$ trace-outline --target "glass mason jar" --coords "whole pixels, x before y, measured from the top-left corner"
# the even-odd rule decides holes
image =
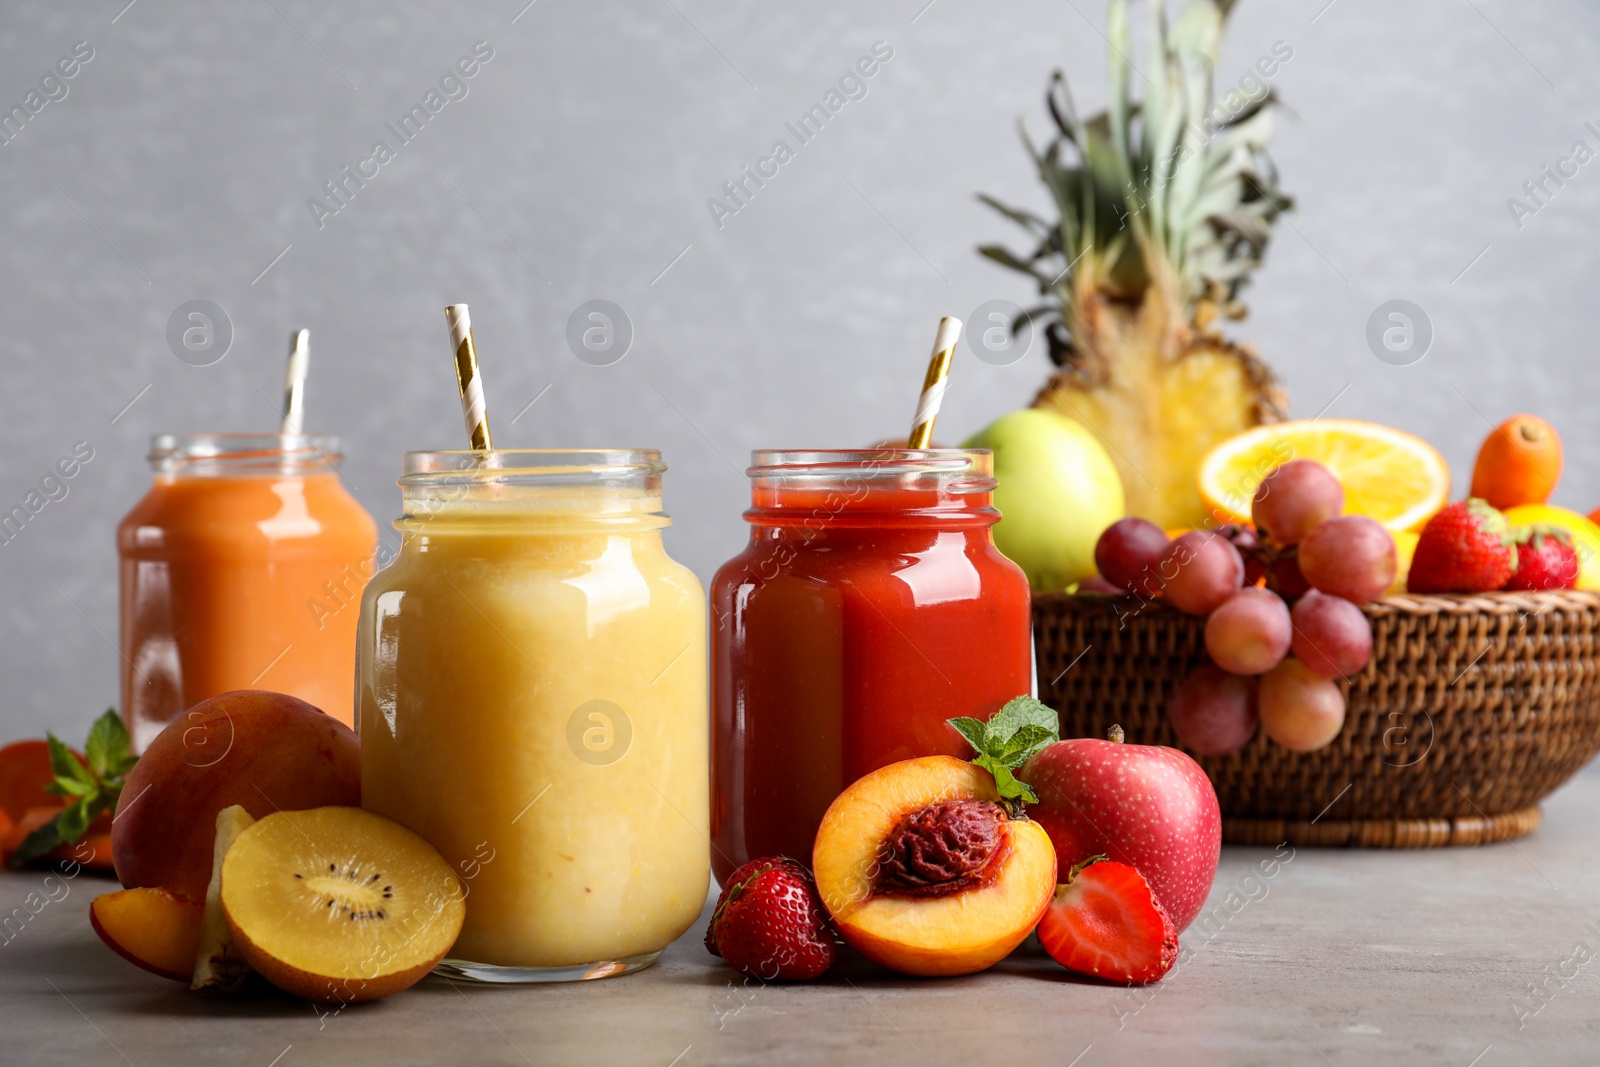
[[[718,571],[712,586],[713,797],[712,830],[718,880],[751,858],[782,854],[808,859],[823,812],[848,783],[888,763],[929,754],[971,755],[965,742],[945,721],[958,715],[986,718],[1011,698],[1032,690],[1031,610],[1027,578],[993,545],[992,456],[987,450],[932,449],[863,451],[758,451],[753,454],[749,544]]]
[[[602,977],[647,966],[698,918],[709,882],[704,590],[694,575],[667,555],[662,542],[661,461],[654,450],[487,451],[407,454],[398,555],[369,583],[362,605],[358,681],[364,807],[398,820],[431,842],[456,869],[466,891],[466,923],[441,973],[487,981],[555,981]]]
[[[198,701],[235,689],[265,688],[299,697],[350,725],[353,721],[352,681],[358,601],[365,581],[375,570],[376,526],[343,486],[334,465],[341,458],[337,438],[327,436],[204,433],[154,436],[149,459],[154,474],[151,488],[118,525],[117,538],[120,562],[121,708],[138,752],[169,722]]]

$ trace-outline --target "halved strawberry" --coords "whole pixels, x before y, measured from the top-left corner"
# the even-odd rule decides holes
[[[1070,970],[1114,981],[1138,984],[1158,980],[1169,971],[1178,956],[1178,938],[1171,921],[1143,876],[1134,867],[1095,856],[1073,869],[1066,884],[1061,885],[1036,930],[1041,943],[1050,956]]]

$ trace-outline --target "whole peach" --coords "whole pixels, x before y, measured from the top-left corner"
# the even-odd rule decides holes
[[[272,692],[242,689],[202,701],[171,722],[150,744],[126,779],[111,832],[113,866],[124,887],[163,887],[194,900],[204,899],[212,871],[216,815],[222,809],[238,803],[258,820],[278,810],[302,810],[325,806],[358,806],[360,802],[360,764],[358,739],[352,730],[303,700]]]

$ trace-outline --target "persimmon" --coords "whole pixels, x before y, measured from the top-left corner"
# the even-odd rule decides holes
[[[84,837],[75,842],[59,845],[43,858],[59,863],[76,862],[86,868],[109,873],[113,871],[111,855],[111,814],[107,812],[95,820]],[[0,863],[8,863],[12,854],[17,850],[30,834],[44,826],[60,814],[62,805],[29,807],[12,823],[7,816],[4,833],[0,837]]]
[[[44,787],[54,780],[47,741],[40,739],[13,742],[0,749],[0,806],[9,816],[14,824],[31,808],[64,806],[68,798],[44,791]]]
[[[1476,459],[1469,496],[1486,500],[1492,507],[1503,510],[1520,505],[1545,503],[1553,492],[1563,469],[1563,450],[1561,440],[1554,427],[1537,416],[1522,414],[1506,420],[1485,439]]]

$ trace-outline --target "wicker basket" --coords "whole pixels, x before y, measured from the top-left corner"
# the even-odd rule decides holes
[[[1243,751],[1226,757],[1197,757],[1215,784],[1222,810],[1224,839],[1233,843],[1384,847],[1484,844],[1530,834],[1540,822],[1539,803],[1600,750],[1600,593],[1568,591],[1551,593],[1389,597],[1364,609],[1374,628],[1374,655],[1366,669],[1345,684],[1349,714],[1336,741],[1313,754],[1296,754],[1258,735]],[[1177,685],[1204,659],[1201,620],[1140,599],[1052,594],[1036,594],[1033,611],[1041,698],[1061,713],[1062,736],[1102,736],[1111,723],[1121,723],[1131,743],[1176,744],[1164,711]]]

